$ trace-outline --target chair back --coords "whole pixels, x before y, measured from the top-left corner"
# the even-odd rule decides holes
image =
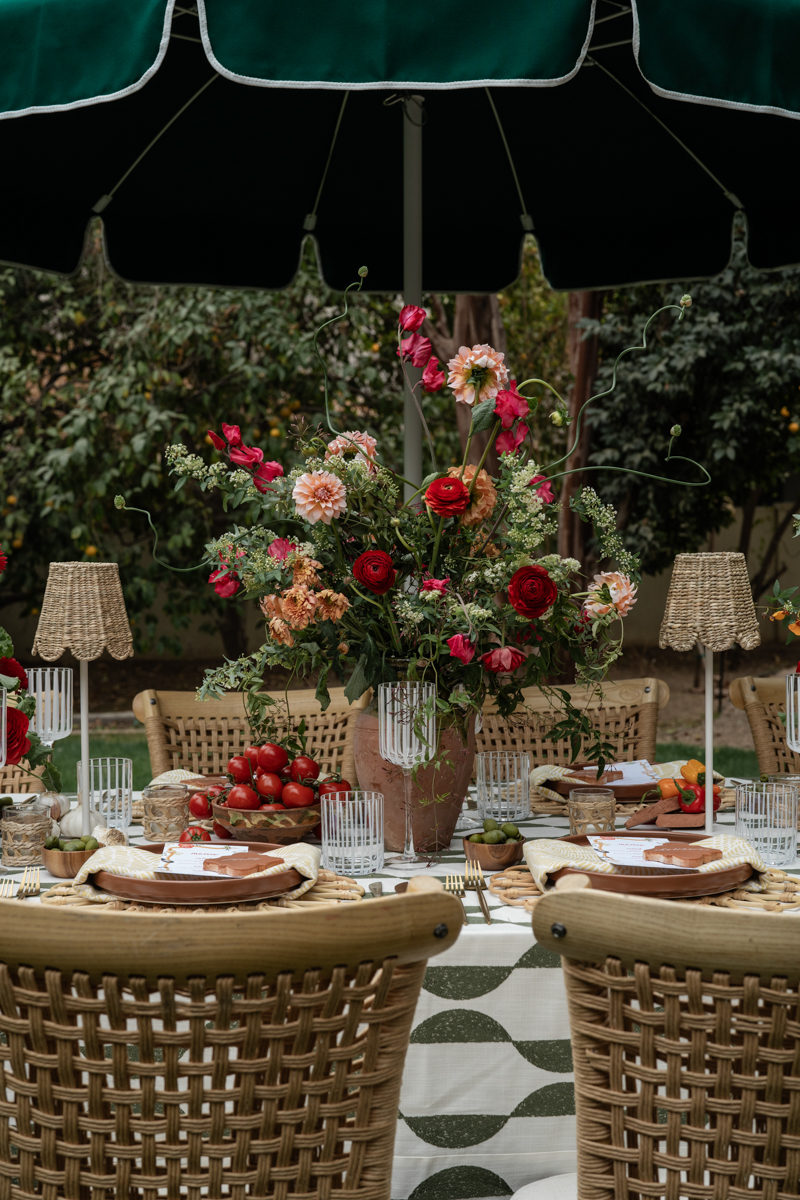
[[[755,746],[760,774],[800,774],[800,757],[787,747],[785,721],[781,719],[786,710],[786,675],[776,677],[757,678],[753,677],[740,677],[731,682],[729,692],[732,703],[746,714]]]
[[[800,1094],[800,925],[768,914],[735,913],[728,910],[593,891],[551,892],[534,909],[533,926],[537,942],[562,955],[571,1029],[575,1075],[579,1195],[605,1200],[627,1197],[773,1197],[796,1194],[800,1167],[797,1113]]]
[[[655,760],[659,708],[669,701],[669,688],[665,682],[654,677],[602,683],[600,696],[596,689],[588,690],[583,686],[564,687],[577,707],[587,712],[594,726],[614,748],[614,761]],[[568,739],[550,740],[551,730],[564,718],[548,697],[537,688],[524,689],[524,705],[509,717],[501,717],[494,702],[484,705],[482,730],[476,735],[476,751],[528,751],[533,765],[568,764],[575,759]]]
[[[443,893],[428,893],[310,910],[206,914],[134,914],[30,905],[21,921],[16,902],[0,902],[0,1018],[3,1103],[0,1107],[0,1175],[26,1195],[151,1197],[294,1196],[323,1200],[343,1192],[357,1200],[388,1200],[402,1071],[426,959],[452,945],[462,927],[458,901]]]
[[[195,693],[148,690],[138,694],[133,701],[134,715],[144,724],[154,777],[173,769],[185,769],[199,775],[225,774],[227,761],[250,745],[251,737],[242,693],[229,693],[221,700],[197,700]],[[331,703],[324,712],[313,690],[292,690],[288,694],[292,722],[295,727],[305,718],[308,751],[325,773],[338,771],[356,787],[353,745],[355,721],[367,702],[367,695],[351,705],[340,688],[330,689]],[[268,693],[282,705],[285,697],[283,692]],[[286,732],[286,722],[277,720],[279,730]]]
[[[0,795],[11,793],[39,793],[45,790],[41,777],[45,767],[35,768],[32,776],[21,768],[27,767],[27,763],[23,761],[23,763],[12,765],[7,764],[0,768]]]

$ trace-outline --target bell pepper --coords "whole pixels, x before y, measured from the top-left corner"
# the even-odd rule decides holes
[[[679,789],[674,779],[670,778],[666,778],[659,781],[657,787],[658,792],[661,799],[665,799],[677,797],[679,793]]]
[[[681,767],[681,776],[690,783],[692,784],[705,782],[705,765],[698,760],[689,760],[685,765]],[[699,778],[702,774],[703,778]]]
[[[683,812],[692,813],[702,812],[705,808],[705,788],[697,783],[688,783],[684,786],[679,786],[679,803]],[[713,786],[713,811],[716,812],[719,808],[721,801],[720,795],[721,789],[717,784]]]

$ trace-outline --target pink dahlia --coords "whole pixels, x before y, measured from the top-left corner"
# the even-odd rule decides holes
[[[346,490],[340,479],[326,471],[314,471],[303,474],[296,482],[292,493],[297,513],[311,524],[315,524],[320,520],[329,526],[333,518],[341,516],[347,510],[346,497]]]
[[[508,380],[508,371],[504,363],[504,354],[495,350],[487,344],[473,346],[471,350],[465,346],[460,347],[458,355],[448,362],[448,384],[455,394],[456,401],[471,404],[495,397]]]
[[[377,440],[362,431],[348,431],[329,442],[325,456],[326,460],[334,457],[351,455],[356,456],[367,464],[371,475],[377,471],[376,454]]]
[[[636,601],[637,589],[628,576],[618,572],[603,572],[594,576],[594,583],[589,585],[587,598],[584,603],[585,611],[601,616],[615,610],[619,618],[627,615]],[[599,598],[600,592],[606,586],[611,598],[610,604]]]

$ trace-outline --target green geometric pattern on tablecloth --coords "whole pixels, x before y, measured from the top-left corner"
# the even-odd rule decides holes
[[[532,947],[515,963],[515,968],[553,968],[560,969],[561,965],[560,956],[535,942]]]
[[[515,1049],[530,1063],[544,1070],[555,1073],[570,1073],[574,1070],[573,1065],[571,1042],[568,1038],[559,1040],[514,1042]]]
[[[574,1085],[570,1082],[560,1082],[547,1085],[532,1093],[513,1110],[511,1117],[545,1117],[575,1115],[575,1106]]]
[[[440,1147],[459,1148],[475,1145],[487,1140],[504,1128],[509,1118],[504,1116],[473,1116],[465,1115],[443,1115],[431,1117],[404,1117],[407,1124],[417,1136],[429,1144]]]
[[[447,1042],[469,1043],[476,1042],[511,1042],[510,1035],[497,1021],[487,1014],[468,1009],[456,1009],[436,1014],[422,1022],[411,1034],[411,1044],[427,1044]]]
[[[410,1195],[409,1200],[474,1200],[479,1197],[490,1197],[512,1195],[512,1188],[500,1176],[486,1169],[474,1166],[462,1166],[447,1169],[435,1174],[418,1186]]]
[[[465,1000],[481,996],[495,989],[508,978],[512,971],[513,967],[468,967],[443,967],[429,966],[426,971],[423,985],[424,989],[441,998],[453,1000]]]

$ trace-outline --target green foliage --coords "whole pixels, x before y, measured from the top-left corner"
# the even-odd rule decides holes
[[[641,556],[643,569],[652,573],[668,567],[677,552],[695,551],[714,532],[733,522],[735,505],[748,509],[776,502],[800,465],[800,269],[761,273],[748,266],[742,241],[738,241],[729,267],[716,279],[691,286],[693,304],[679,326],[668,312],[652,326],[647,350],[628,355],[619,368],[617,390],[589,410],[592,443],[591,464],[631,468],[688,481],[698,477],[686,464],[674,463],[664,470],[671,429],[677,423],[683,432],[673,451],[699,460],[713,477],[709,487],[687,488],[614,473],[592,472],[592,482],[602,497],[618,508],[628,548]],[[627,289],[609,296],[603,321],[587,327],[599,329],[602,358],[596,391],[609,387],[612,361],[623,347],[640,339],[643,313],[680,300],[682,284]]]

